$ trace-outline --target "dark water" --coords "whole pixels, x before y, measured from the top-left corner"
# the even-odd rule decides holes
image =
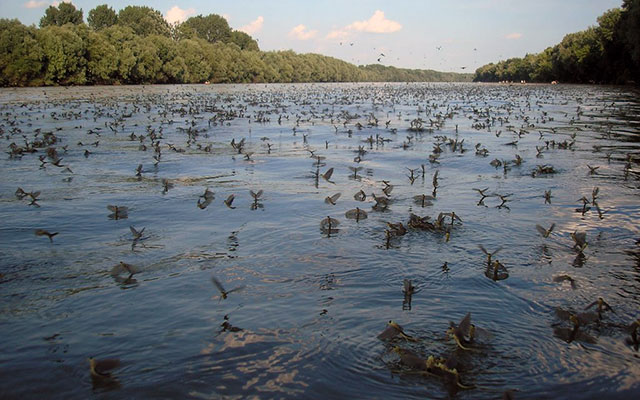
[[[0,93],[2,128],[0,167],[0,337],[0,398],[86,398],[93,394],[109,398],[446,398],[451,395],[439,378],[418,376],[401,364],[393,346],[411,349],[423,357],[457,355],[460,380],[477,388],[457,392],[456,398],[500,398],[506,389],[517,389],[516,398],[636,398],[640,392],[639,352],[625,342],[630,336],[627,327],[640,316],[639,178],[640,104],[637,91],[616,87],[446,84],[330,84],[320,85],[98,87],[85,88],[3,89]],[[554,337],[554,327],[572,327],[556,315],[556,307],[579,312],[600,296],[614,309],[580,330],[595,338],[595,343]],[[404,236],[385,239],[386,222],[408,222],[410,212],[432,218],[453,210],[462,220],[450,228],[450,240],[441,232],[410,231]],[[464,351],[445,335],[450,320],[458,321],[469,311],[474,324],[490,332]],[[121,359],[109,382],[92,382],[87,357]],[[485,276],[486,258],[477,245],[501,250],[495,257],[509,270],[509,278],[495,282]],[[397,322],[420,342],[377,340],[389,319]],[[371,192],[383,197],[384,180],[394,185],[388,209],[375,212]],[[439,173],[436,201],[422,209],[412,197],[433,192],[432,176]],[[402,281],[407,278],[417,287],[410,309],[403,307]],[[576,211],[597,186],[599,210]],[[323,234],[319,222],[328,216],[340,221],[338,233]],[[121,260],[139,270],[133,277],[110,274]],[[436,143],[464,139],[463,149],[442,143],[437,163],[428,162]],[[110,219],[107,205],[128,206],[128,219]],[[222,300],[210,277],[214,276],[228,289],[245,286]],[[584,230],[588,245],[580,254],[569,235]],[[359,206],[369,214],[366,220],[347,219],[344,212]],[[13,194],[19,186],[26,192],[41,191],[35,204]],[[216,197],[204,210],[197,206],[207,187]],[[509,197],[503,207],[495,194],[483,200],[473,187]],[[513,160],[518,153],[522,165],[491,166],[491,160]],[[546,227],[557,224],[547,239],[535,230],[536,223]],[[248,159],[229,144],[244,139]],[[52,240],[33,234],[38,228],[58,233]],[[425,121],[421,132],[407,130],[417,117]],[[155,160],[150,132],[161,148],[160,163]],[[553,166],[554,174],[531,174],[541,165]],[[248,190],[265,191],[256,208]],[[25,151],[53,133],[58,142],[36,144],[34,153]],[[313,175],[335,168],[330,183]],[[142,240],[134,241],[129,226],[144,230]],[[571,275],[576,285],[553,280],[561,274]],[[45,153],[55,146],[60,167]],[[342,192],[335,205],[326,204],[324,198]],[[352,196],[361,189],[368,195],[364,204]],[[367,151],[358,165],[354,160],[360,145]],[[309,150],[326,158],[318,168]],[[487,157],[476,155],[476,143],[488,151]],[[222,202],[235,193],[234,210]],[[222,328],[225,316],[238,331]],[[544,190],[551,190],[551,204],[545,204]],[[349,167],[363,166],[356,179]],[[416,169],[412,185],[408,168]]]

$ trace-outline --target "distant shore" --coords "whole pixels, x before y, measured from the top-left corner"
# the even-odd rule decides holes
[[[566,35],[560,43],[537,54],[528,54],[521,58],[513,58],[494,63],[487,64],[477,69],[473,81],[480,82],[515,81],[538,82],[560,82],[602,84],[618,84],[637,85],[640,79],[640,0],[625,0],[622,7],[609,10],[597,19],[598,25],[590,27],[586,30]]]

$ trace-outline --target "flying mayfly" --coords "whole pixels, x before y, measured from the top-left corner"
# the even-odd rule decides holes
[[[226,299],[230,293],[236,292],[241,290],[245,288],[245,285],[239,286],[230,290],[225,290],[221,283],[217,278],[213,277],[211,279],[213,283],[219,291],[220,293],[219,301],[223,299]]]

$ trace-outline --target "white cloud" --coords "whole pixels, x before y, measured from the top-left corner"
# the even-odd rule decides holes
[[[238,30],[246,33],[250,35],[252,35],[258,32],[262,29],[264,21],[264,20],[263,16],[259,16],[257,19],[244,26],[240,27]]]
[[[384,12],[380,10],[376,10],[369,20],[361,21],[356,21],[342,28],[332,30],[326,35],[325,39],[330,40],[346,40],[352,33],[357,32],[380,33],[391,33],[396,32],[402,29],[402,26],[399,22],[390,20],[386,18]]]
[[[349,32],[343,29],[338,29],[329,32],[326,37],[326,39],[333,39],[342,40],[346,39],[349,35]]]
[[[228,14],[221,14],[222,17],[228,22],[230,22],[231,18],[232,17]]]
[[[371,18],[365,21],[356,21],[346,27],[346,30],[375,33],[392,33],[401,30],[403,26],[399,23],[385,18],[384,12],[380,10],[376,10]]]
[[[290,31],[288,35],[293,38],[300,40],[308,40],[313,38],[318,34],[317,30],[307,30],[306,26],[302,24],[299,24]]]
[[[26,8],[30,9],[39,8],[43,8],[49,5],[49,1],[45,0],[39,0],[41,1],[34,0],[30,0],[25,3],[22,5]]]
[[[506,39],[511,39],[513,40],[518,39],[522,37],[522,35],[521,33],[513,32],[515,33],[511,33],[505,36]]]
[[[189,8],[185,10],[176,5],[167,11],[165,15],[165,19],[168,23],[172,24],[182,22],[186,20],[190,16],[195,14],[196,10],[193,8]]]

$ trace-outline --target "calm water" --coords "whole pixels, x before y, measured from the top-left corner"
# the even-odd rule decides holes
[[[94,88],[1,89],[0,277],[0,398],[86,398],[94,394],[106,398],[447,398],[449,393],[439,378],[417,376],[401,364],[393,346],[410,349],[423,357],[457,355],[461,380],[477,388],[456,393],[456,399],[498,399],[506,389],[517,389],[516,398],[636,398],[640,392],[639,352],[624,341],[630,337],[626,327],[640,316],[640,253],[638,225],[640,218],[640,104],[637,91],[616,87],[446,84],[321,84],[315,85],[98,87]],[[556,307],[579,312],[601,296],[615,311],[603,313],[601,322],[579,328],[596,339],[594,343],[561,340],[553,328],[572,326],[556,317]],[[463,220],[450,227],[450,241],[442,233],[413,230],[386,243],[386,222],[408,222],[409,213],[432,217],[453,210]],[[490,332],[469,351],[460,350],[445,334],[451,320],[458,321],[469,311],[474,324]],[[91,383],[87,357],[121,359],[109,385]],[[491,251],[503,247],[495,257],[509,270],[509,278],[495,282],[484,275],[486,259],[478,244]],[[420,342],[384,341],[375,338],[392,319]],[[375,211],[371,192],[383,197],[384,180],[394,185],[387,210]],[[422,208],[412,197],[433,192],[432,177],[438,171],[438,187],[433,205]],[[54,134],[57,143],[36,145],[37,152],[11,155],[11,142],[24,149]],[[417,287],[410,308],[403,305],[402,281],[407,278]],[[139,270],[131,279],[110,273],[122,260]],[[327,215],[340,221],[339,231],[327,236],[319,227]],[[584,230],[588,245],[580,256],[569,233]],[[591,200],[593,188],[599,187],[598,206],[581,213],[581,196]],[[128,206],[128,218],[111,219],[107,205]],[[228,290],[245,285],[222,300],[211,279],[214,275]],[[358,206],[369,214],[366,220],[346,219],[345,212]],[[35,203],[14,194],[19,186],[26,192],[40,192]],[[534,225],[556,226],[548,238],[541,237]],[[517,153],[524,161],[493,167],[492,160],[514,160]],[[58,233],[52,240],[33,234],[38,228]],[[409,131],[413,119],[424,120],[422,132]],[[216,196],[206,208],[202,196],[208,187]],[[554,174],[532,174],[541,165],[553,166]],[[553,280],[561,274],[571,275],[576,285]],[[144,230],[141,240],[134,241],[129,226]],[[428,160],[438,142],[442,151],[435,163]],[[264,190],[256,208],[249,191]],[[330,182],[314,175],[335,168]],[[463,151],[445,143],[451,139],[463,140]],[[229,143],[246,140],[242,155]],[[363,203],[352,197],[361,189],[368,195]],[[46,153],[55,146],[60,167]],[[334,206],[324,198],[342,192]],[[151,135],[161,150],[157,163]],[[485,201],[473,188],[488,189]],[[545,204],[544,191],[551,190],[551,204]],[[235,193],[231,209],[222,202]],[[355,178],[349,167],[364,167]],[[325,157],[319,166],[311,153]],[[488,155],[476,155],[477,143]],[[357,164],[359,145],[366,150]],[[505,204],[494,194],[509,195]],[[226,322],[242,330],[222,328]]]

